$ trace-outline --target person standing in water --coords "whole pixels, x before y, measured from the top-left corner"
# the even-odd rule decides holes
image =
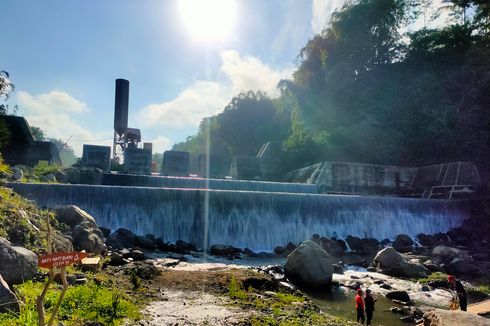
[[[463,311],[467,311],[467,293],[460,281],[457,281],[454,276],[450,275],[448,275],[447,279],[450,285],[452,290],[455,291],[458,297],[460,309]]]
[[[355,298],[356,306],[357,318],[357,322],[361,321],[361,324],[364,324],[364,319],[365,321],[364,314],[364,302],[362,298],[362,291],[363,290],[359,289],[357,290],[357,294]]]
[[[375,309],[374,304],[378,300],[371,295],[371,291],[370,289],[366,289],[366,293],[364,299],[365,308],[366,316],[366,325],[371,325],[371,322],[373,318],[373,313]]]

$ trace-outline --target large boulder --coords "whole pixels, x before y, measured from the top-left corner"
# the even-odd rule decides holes
[[[456,258],[458,258],[464,260],[470,260],[470,256],[469,256],[468,252],[460,249],[447,246],[441,246],[443,245],[435,247],[432,251],[432,255],[433,259],[441,262],[445,264],[448,264]]]
[[[110,236],[112,241],[111,242],[122,248],[130,248],[134,247],[137,243],[138,239],[136,235],[131,231],[128,229],[123,228],[119,228]]]
[[[410,302],[411,300],[410,296],[409,295],[406,291],[391,291],[386,294],[386,297],[391,300],[398,300],[404,302]]]
[[[409,261],[392,247],[387,247],[377,253],[373,261],[373,265],[376,269],[379,272],[387,275],[403,277],[424,277],[429,274],[429,270],[419,263],[411,262]]]
[[[0,313],[18,313],[20,309],[19,302],[17,298],[13,292],[10,289],[8,285],[2,277],[0,274]]]
[[[97,228],[93,228],[86,224],[83,223],[76,226],[73,235],[73,243],[75,247],[79,250],[84,250],[88,252],[100,255],[106,253],[107,249],[103,239],[103,235],[101,231]]]
[[[0,273],[5,281],[10,285],[15,284],[19,284],[33,278],[37,271],[37,266],[38,258],[35,253],[25,248],[21,247],[12,246],[9,241],[4,238],[0,237]]]
[[[328,254],[332,256],[339,257],[343,254],[345,250],[342,246],[337,240],[331,239],[324,237],[323,237],[319,240],[321,240],[321,246]]]
[[[83,223],[90,225],[92,227],[97,227],[95,219],[89,214],[85,211],[74,205],[68,205],[57,208],[55,211],[56,213],[56,217],[58,221],[67,225],[73,230],[78,224]]]
[[[302,243],[287,257],[287,261],[284,267],[285,276],[293,283],[310,287],[330,287],[332,280],[333,268],[331,260],[328,254],[316,243],[308,240]]]
[[[22,179],[24,177],[24,173],[21,168],[17,167],[13,167],[12,170],[12,178],[14,181],[18,181]]]
[[[412,251],[414,242],[411,238],[411,237],[405,234],[399,234],[396,238],[392,245],[398,252],[402,252],[403,253]]]
[[[490,325],[489,319],[480,316],[462,311],[454,310],[450,310],[434,309],[425,313],[423,316],[424,321],[423,326],[460,326],[464,325],[479,326],[486,326]]]
[[[57,232],[52,232],[51,234],[52,248],[54,252],[69,252],[73,251],[73,245],[71,240],[69,236],[63,235]]]
[[[349,235],[346,239],[346,241],[351,251],[361,251],[363,246],[361,239],[359,237],[351,236]]]

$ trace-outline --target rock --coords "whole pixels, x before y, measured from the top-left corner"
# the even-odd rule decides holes
[[[95,220],[92,216],[77,206],[73,205],[67,205],[56,209],[55,211],[57,220],[61,223],[68,225],[73,230],[77,225],[81,223],[85,223],[94,228],[97,227]]]
[[[318,245],[312,241],[305,241],[288,256],[284,269],[285,275],[293,284],[299,284],[311,287],[326,287],[330,286],[332,281],[333,267],[328,254]]]
[[[111,230],[108,228],[103,227],[99,226],[99,229],[102,233],[104,237],[105,238],[109,238],[111,233]]]
[[[421,245],[426,246],[430,248],[433,248],[440,245],[443,245],[449,242],[449,239],[446,234],[442,233],[440,233],[432,235],[427,235],[423,233],[416,235],[416,237]]]
[[[330,256],[340,257],[343,254],[345,250],[338,241],[323,237],[321,239],[321,245],[322,249],[326,251]]]
[[[475,275],[479,274],[479,268],[474,265],[476,263],[473,261],[458,258],[454,258],[446,267],[446,269],[449,274],[462,275],[468,276],[471,275]]]
[[[135,261],[139,261],[147,259],[147,257],[142,251],[138,250],[132,250],[127,256],[127,258],[131,258]]]
[[[17,298],[13,292],[10,289],[7,283],[2,277],[2,275],[0,275],[0,313],[17,313],[20,311],[20,307],[19,302]]]
[[[378,240],[373,238],[364,238],[362,239],[361,240],[361,253],[367,255],[376,253],[380,248],[379,249],[379,244],[380,244]]]
[[[399,234],[396,238],[392,245],[398,252],[403,252],[401,253],[409,252],[411,251],[414,243],[412,239],[408,235],[404,234]]]
[[[177,240],[175,244],[175,252],[183,254],[188,254],[192,251],[197,251],[196,247],[193,245],[182,240]]]
[[[387,247],[378,252],[374,259],[375,264],[382,269],[384,269],[391,268],[398,265],[404,260],[403,256],[396,251],[393,247]]]
[[[344,274],[344,272],[343,267],[338,264],[332,264],[333,268],[333,272],[336,274]]]
[[[51,234],[52,244],[52,248],[54,252],[68,252],[73,251],[73,246],[71,238],[67,238],[70,236],[66,236],[61,234],[57,232],[52,232]]]
[[[386,294],[386,297],[391,300],[398,300],[404,302],[410,302],[410,297],[406,291],[391,291]]]
[[[18,181],[22,179],[24,177],[24,173],[21,168],[17,167],[13,167],[12,170],[12,178],[14,181]]]
[[[156,246],[154,235],[152,239],[152,237],[147,235],[148,236],[137,236],[136,245],[137,246],[144,249],[148,249],[153,250],[157,248],[157,244]]]
[[[470,257],[467,251],[447,246],[441,246],[443,245],[435,247],[432,251],[432,257],[445,264],[448,264],[456,258],[462,259],[465,260],[470,260]]]
[[[347,252],[342,256],[341,260],[342,264],[347,265],[354,265],[364,267],[368,267],[368,263],[365,257],[362,256],[353,252]]]
[[[124,248],[130,248],[134,247],[137,242],[137,237],[133,232],[128,229],[123,228],[119,228],[110,236],[111,238],[119,247]]]
[[[426,260],[428,261],[423,262],[424,267],[425,267],[431,272],[443,272],[444,270],[442,266],[438,263],[435,262],[431,260]]]
[[[113,252],[110,257],[109,264],[113,266],[120,266],[125,264],[126,262],[124,259],[123,255],[119,254],[120,253]]]
[[[346,241],[351,251],[361,251],[362,249],[362,242],[360,238],[351,236],[349,235],[346,239]]]
[[[47,181],[50,182],[57,182],[57,180],[55,176],[55,175],[50,173],[50,174],[45,175]]]
[[[311,241],[312,241],[321,246],[321,239],[320,235],[316,234],[313,234],[312,239],[311,237]]]
[[[388,247],[378,252],[373,261],[373,265],[377,270],[378,272],[393,276],[410,277],[425,277],[429,272],[422,264],[418,263],[409,262],[399,253],[392,247]]]
[[[158,249],[164,252],[174,251],[175,250],[175,246],[169,243],[164,243],[163,239],[161,238],[157,238],[155,239],[155,243],[157,247],[157,249]]]
[[[102,255],[106,253],[107,249],[103,239],[103,235],[101,231],[97,228],[92,228],[87,224],[80,224],[75,227],[73,234],[73,246],[79,250],[85,250],[86,252],[93,253],[98,255]]]
[[[387,246],[392,242],[388,239],[383,239],[380,243],[384,246]]]
[[[423,326],[455,326],[468,325],[475,326],[487,326],[490,324],[489,320],[483,317],[479,316],[475,314],[471,314],[463,311],[456,310],[450,310],[434,309],[434,310],[427,312],[423,315],[424,322]]]
[[[210,249],[210,253],[211,255],[220,256],[226,256],[231,255],[234,253],[234,249],[232,246],[222,245],[216,244],[218,245],[212,245]],[[280,247],[283,248],[285,251],[285,248],[284,247]]]
[[[297,246],[291,242],[287,242],[289,243],[286,246],[286,251],[290,253],[291,252],[295,249],[296,249]]]
[[[160,275],[161,271],[154,266],[152,262],[148,262],[144,261],[146,262],[136,262],[135,272],[140,278],[145,279],[147,280],[152,279]]]
[[[280,255],[285,255],[286,253],[286,248],[282,246],[277,246],[276,248],[275,246],[274,253],[277,255],[282,256]]]
[[[258,257],[258,254],[254,252],[250,249],[249,248],[245,248],[243,251],[244,254],[250,257]]]
[[[392,289],[392,286],[388,284],[384,283],[380,285],[380,289],[381,288],[388,290]]]
[[[68,178],[65,172],[61,171],[56,171],[54,175],[57,181],[63,183],[68,183]]]
[[[37,264],[38,258],[35,253],[25,248],[21,247],[12,246],[9,241],[4,238],[0,237],[0,274],[9,285],[22,283],[33,278],[37,271]]]

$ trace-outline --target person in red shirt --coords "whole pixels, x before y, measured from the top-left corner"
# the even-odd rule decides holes
[[[357,315],[357,322],[361,321],[361,324],[364,324],[364,319],[365,321],[364,314],[364,302],[362,298],[362,293],[363,293],[361,289],[357,289],[357,294],[355,298]]]

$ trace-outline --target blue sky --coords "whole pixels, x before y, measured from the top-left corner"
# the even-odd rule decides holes
[[[344,0],[186,0],[203,2],[230,1],[235,5],[235,18],[231,25],[226,26],[227,35],[218,39],[204,40],[195,34],[200,28],[193,19],[190,29],[188,18],[182,13],[180,0],[42,0],[2,0],[0,4],[2,39],[2,48],[0,52],[0,70],[7,70],[17,88],[9,103],[19,105],[19,113],[25,116],[31,125],[41,127],[48,136],[68,140],[79,156],[83,143],[111,145],[113,132],[114,82],[116,78],[130,79],[130,95],[129,126],[141,129],[144,141],[154,141],[154,152],[160,152],[196,133],[201,118],[220,112],[233,96],[244,90],[263,90],[274,96],[276,91],[275,86],[280,79],[289,77],[294,69],[296,56],[309,39],[325,25],[332,11],[342,4]],[[209,19],[219,22],[227,12],[215,11]]]
[[[258,89],[274,94],[277,81],[290,75],[295,65],[295,59],[301,48],[320,29],[335,6],[343,1],[313,0],[233,0],[236,7],[236,19],[227,36],[217,40],[201,40],[188,29],[177,0],[158,1],[154,0],[90,0],[78,1],[56,0],[31,1],[23,0],[2,0],[0,4],[2,39],[2,49],[0,53],[0,70],[8,71],[17,88],[9,103],[19,105],[19,113],[27,117],[31,125],[40,126],[48,136],[67,140],[80,156],[82,143],[111,144],[114,100],[114,80],[121,77],[130,80],[130,126],[141,128],[144,140],[155,142],[154,151],[161,152],[196,132],[198,123],[203,117],[220,112],[233,96],[241,90]]]

